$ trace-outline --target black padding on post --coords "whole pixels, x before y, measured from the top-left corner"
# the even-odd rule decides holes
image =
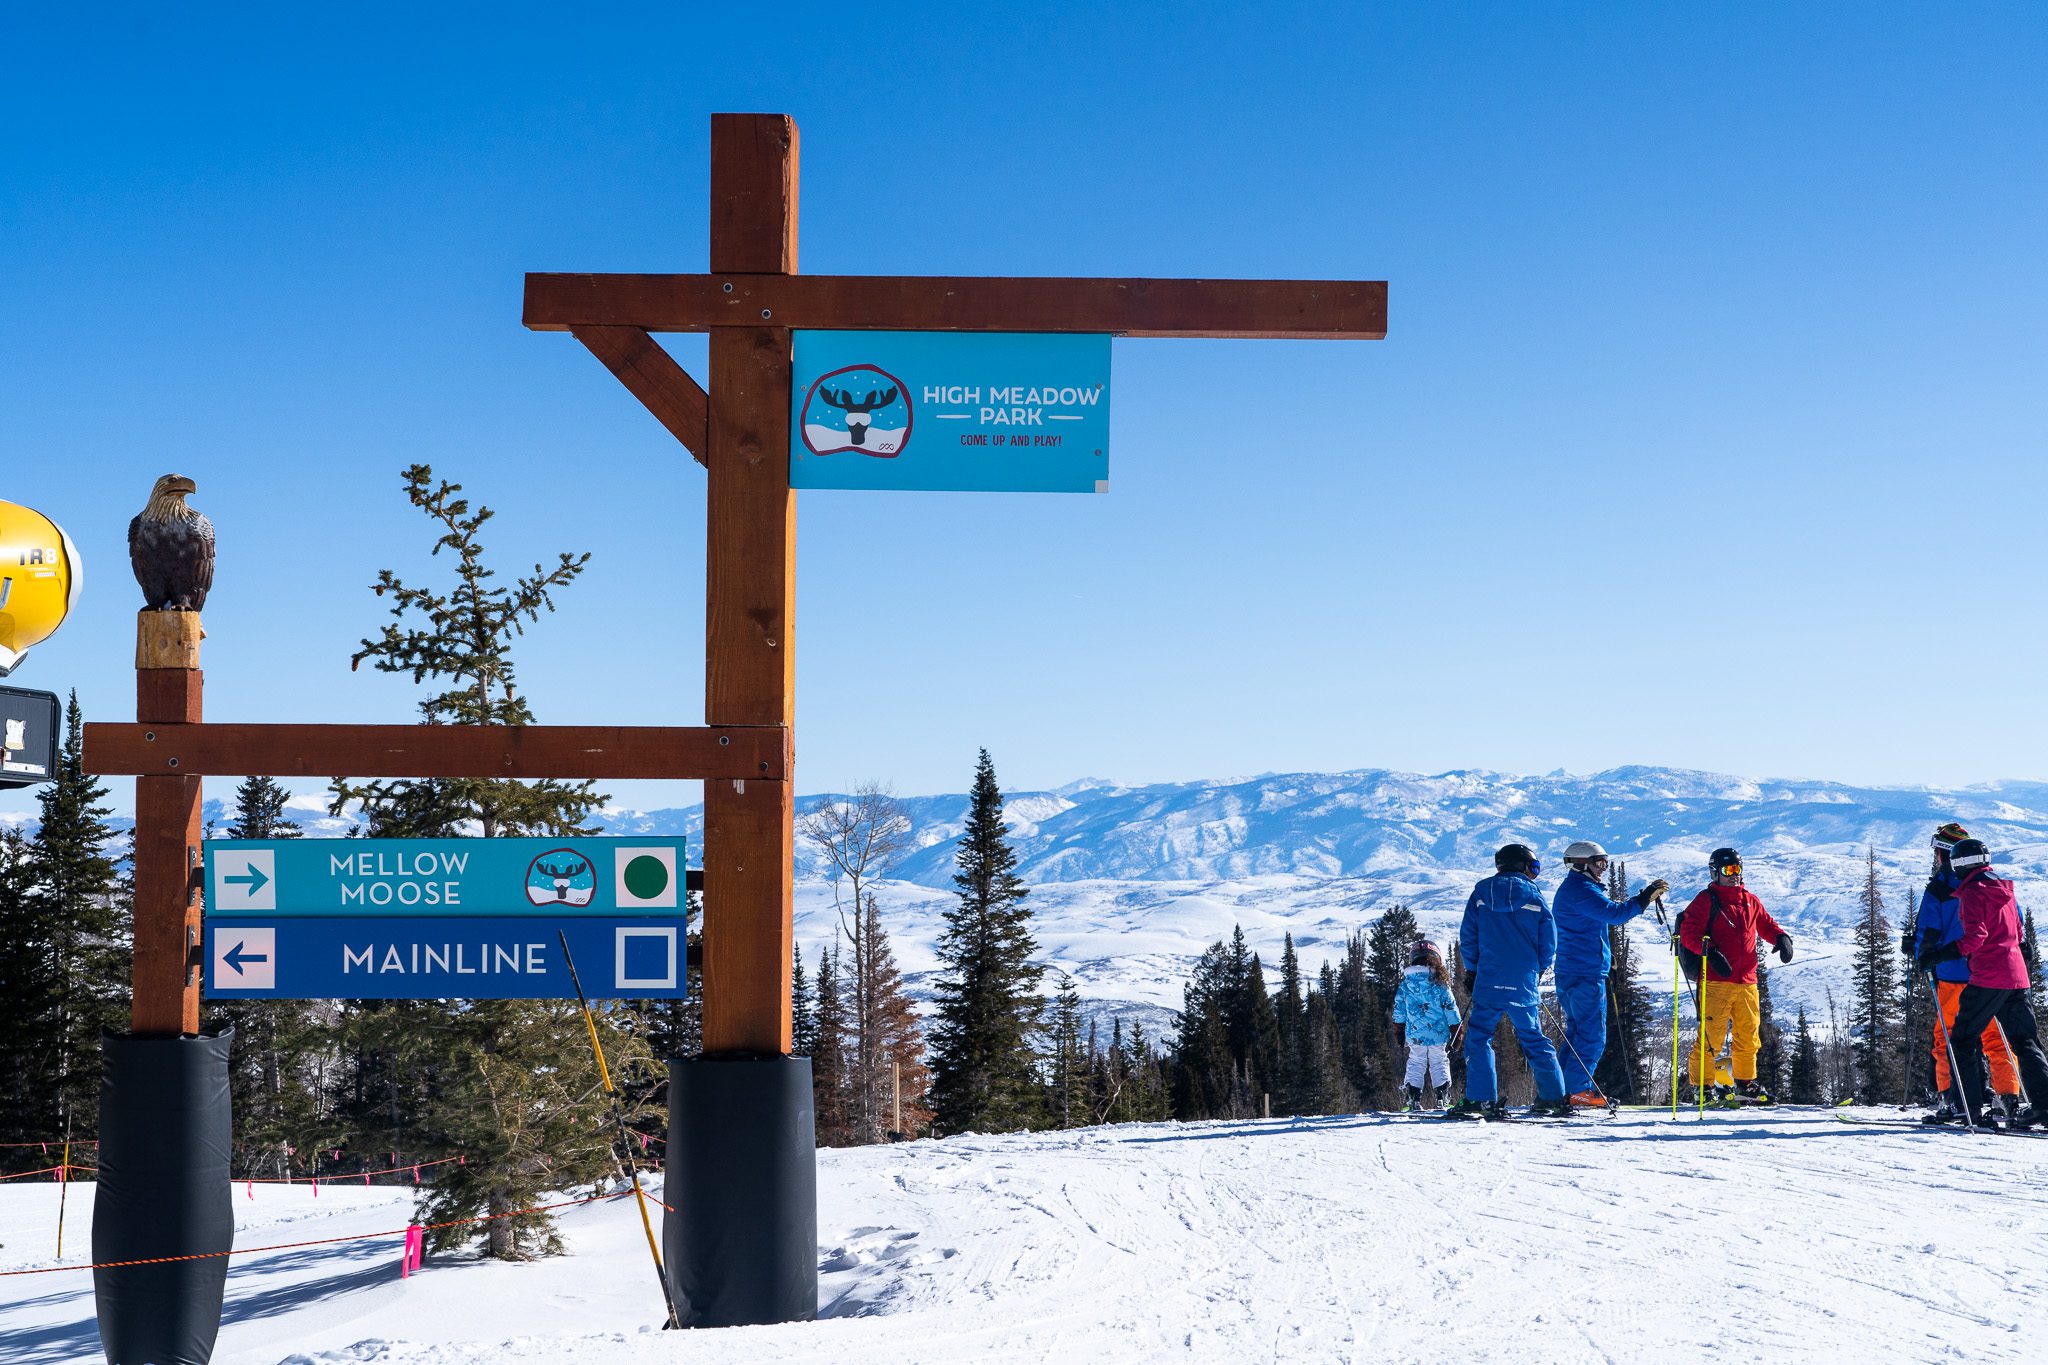
[[[230,1185],[231,1117],[228,1063],[232,1029],[214,1026],[198,1037],[140,1037],[105,1032],[96,1196],[91,1232],[94,1263],[228,1251],[232,1245],[233,1218]],[[212,1355],[221,1320],[228,1257],[219,1254],[202,1259],[94,1270],[99,1332],[109,1365],[206,1365]]]
[[[812,1076],[809,1058],[708,1058],[670,1061],[670,1108],[664,1202],[676,1211],[664,1214],[664,1254],[681,1322],[688,1327],[721,1327],[813,1320],[817,1309],[816,1178]]]

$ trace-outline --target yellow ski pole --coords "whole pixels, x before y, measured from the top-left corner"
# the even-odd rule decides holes
[[[1660,894],[1654,902],[1659,923],[1669,942],[1673,967],[1672,1006],[1672,1041],[1671,1106],[1673,1120],[1677,1117],[1679,1098],[1679,1044],[1678,1040],[1680,976],[1679,944],[1667,917],[1663,898]]]
[[[604,1056],[591,1012],[571,956],[565,930],[558,930],[558,935],[599,1067],[601,1077],[633,1187],[649,1248],[656,1270],[667,1314],[665,1329],[677,1329],[680,1325],[669,1283],[652,1228],[645,1197],[633,1164],[630,1138]]]
[[[1672,998],[1672,1116],[1675,1120],[1678,1110],[1679,1084],[1679,998],[1681,977],[1679,960],[1675,951],[1672,955],[1673,971]]]
[[[71,1145],[71,1115],[67,1108],[62,1161],[59,1172],[60,1192],[60,1204],[57,1228],[57,1240],[56,1257],[61,1260],[63,1253],[63,1234],[70,1173],[69,1153]]]

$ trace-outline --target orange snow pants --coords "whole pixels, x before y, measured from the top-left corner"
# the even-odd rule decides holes
[[[1754,1080],[1757,1074],[1756,1061],[1759,1048],[1760,1006],[1757,985],[1707,979],[1702,984],[1702,1011],[1704,1018],[1704,1053],[1709,1060],[1718,1053],[1722,1041],[1732,1028],[1732,1074],[1737,1081]],[[1701,1039],[1696,1037],[1687,1062],[1688,1077],[1695,1085],[1700,1082]]]
[[[1933,1051],[1938,1091],[1947,1092],[1951,1087],[1951,1074],[1945,1030],[1953,1027],[1965,982],[1937,981],[1943,1019],[1933,1029]],[[1995,1021],[1982,1033],[1982,1046],[1990,1074],[1992,1091],[2000,1095],[2017,1096],[2020,1091],[2013,1058]]]

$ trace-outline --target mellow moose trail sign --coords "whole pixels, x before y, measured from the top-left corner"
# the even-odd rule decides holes
[[[682,888],[685,851],[682,838],[578,838],[207,841],[207,995],[218,998],[503,999],[572,998],[577,992],[560,945],[565,936],[590,992],[601,998],[676,998],[683,993],[686,934]]]

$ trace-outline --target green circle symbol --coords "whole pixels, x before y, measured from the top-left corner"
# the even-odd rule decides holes
[[[639,855],[629,861],[624,872],[624,882],[627,890],[636,900],[650,900],[662,895],[669,888],[670,874],[663,860],[651,855]]]

